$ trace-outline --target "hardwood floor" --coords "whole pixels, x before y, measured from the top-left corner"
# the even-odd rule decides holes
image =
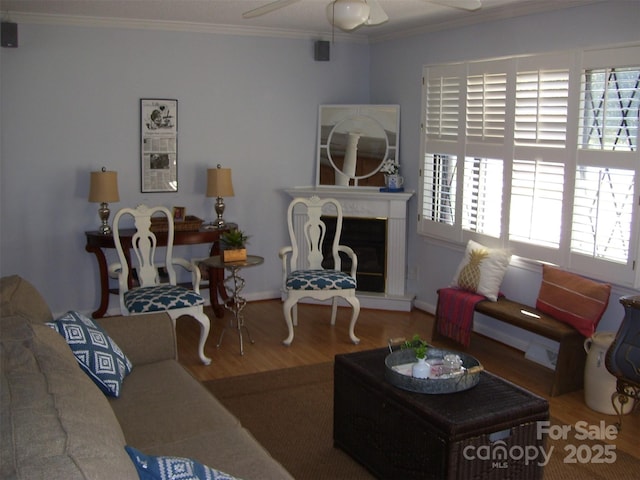
[[[212,321],[211,332],[204,352],[213,359],[210,366],[200,364],[196,348],[199,337],[199,323],[188,317],[181,318],[177,323],[178,348],[180,361],[196,378],[202,381],[291,367],[332,361],[336,354],[386,347],[390,338],[410,338],[417,333],[423,338],[430,339],[434,320],[431,314],[415,309],[411,312],[396,312],[362,309],[355,331],[361,341],[359,345],[351,344],[348,334],[349,308],[340,308],[335,327],[330,326],[330,307],[319,305],[299,305],[299,322],[292,345],[288,348],[281,343],[287,334],[280,300],[249,302],[244,311],[247,326],[255,343],[251,345],[244,330],[244,355],[240,355],[238,333],[230,328],[226,331],[220,348],[215,348],[222,329],[231,320],[231,314],[226,311],[224,319],[216,318],[209,309],[208,314]],[[584,391],[579,391],[555,397],[547,395],[552,376],[551,370],[525,359],[522,352],[474,333],[470,348],[466,352],[476,357],[488,370],[550,400],[551,416],[571,426],[582,420],[590,427],[615,424],[617,417],[593,411],[584,402]],[[615,439],[608,442],[615,444],[616,448],[632,455],[640,461],[640,407],[634,412],[623,417],[623,427]],[[446,342],[434,342],[438,347],[460,350],[458,345]]]

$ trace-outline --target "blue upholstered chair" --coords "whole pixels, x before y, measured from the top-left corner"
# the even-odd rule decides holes
[[[355,335],[354,330],[360,310],[360,303],[356,295],[357,256],[350,247],[339,244],[342,227],[342,208],[337,200],[329,198],[324,199],[314,196],[309,199],[296,197],[290,204],[286,213],[291,245],[283,248],[279,251],[283,269],[283,291],[285,298],[283,305],[285,319],[288,329],[288,337],[282,342],[286,345],[290,345],[294,337],[293,325],[297,325],[297,303],[304,298],[310,298],[322,301],[332,299],[331,325],[335,325],[339,297],[352,306],[352,313],[349,328],[349,334],[352,342],[357,345],[360,341]],[[331,242],[323,249],[327,228],[320,216],[336,216],[335,236]],[[348,272],[342,272],[340,252],[344,254],[351,262]]]
[[[204,355],[204,348],[210,329],[210,320],[203,310],[204,300],[199,292],[200,272],[196,265],[184,259],[173,257],[174,222],[170,211],[164,207],[150,207],[141,205],[136,208],[124,208],[118,211],[114,218],[113,227],[114,240],[120,263],[111,269],[118,274],[120,307],[122,315],[135,315],[162,312],[168,312],[174,324],[181,315],[188,315],[196,319],[201,325],[201,333],[198,350],[199,357],[207,366],[212,360]],[[156,235],[151,229],[151,218],[154,214],[161,219],[166,218],[166,245],[162,254],[158,253],[158,264],[156,257],[158,242]],[[131,240],[131,244],[125,244],[121,241],[119,233],[128,216],[133,217],[136,231]],[[188,288],[177,284],[175,265],[181,266],[190,272],[193,288]],[[166,271],[168,283],[161,283],[160,267]],[[130,281],[130,268],[135,268],[137,282]]]

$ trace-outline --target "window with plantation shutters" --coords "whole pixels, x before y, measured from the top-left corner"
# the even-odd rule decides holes
[[[424,68],[421,206],[418,233],[460,243],[469,239],[510,248],[515,255],[555,264],[572,271],[621,285],[640,286],[640,274],[635,271],[640,231],[638,224],[640,201],[638,135],[640,100],[640,45],[597,50],[561,52]]]
[[[587,60],[593,63],[595,68],[583,68],[580,77],[580,106],[577,161],[575,176],[574,204],[571,225],[571,256],[580,262],[606,263],[608,268],[613,269],[610,265],[619,265],[618,271],[623,272],[627,266],[632,265],[636,255],[633,228],[633,214],[637,215],[638,133],[638,122],[640,99],[640,66],[629,67],[607,52],[596,52],[591,54]]]

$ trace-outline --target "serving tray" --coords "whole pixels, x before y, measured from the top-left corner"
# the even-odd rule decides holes
[[[412,377],[410,371],[403,367],[407,364],[416,362],[415,350],[410,348],[396,351],[389,354],[385,359],[385,379],[396,387],[413,392],[429,394],[442,394],[458,392],[470,389],[478,384],[483,367],[477,359],[470,355],[460,352],[429,347],[427,351],[426,359],[443,359],[445,355],[453,354],[459,356],[462,361],[463,370],[460,374],[448,375],[442,378],[428,378],[424,379]]]

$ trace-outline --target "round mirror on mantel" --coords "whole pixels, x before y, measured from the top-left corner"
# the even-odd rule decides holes
[[[386,160],[396,161],[398,157],[399,117],[399,105],[321,105],[319,110],[317,168],[317,186],[342,186],[346,187],[363,186],[385,186],[384,175],[380,170]]]

